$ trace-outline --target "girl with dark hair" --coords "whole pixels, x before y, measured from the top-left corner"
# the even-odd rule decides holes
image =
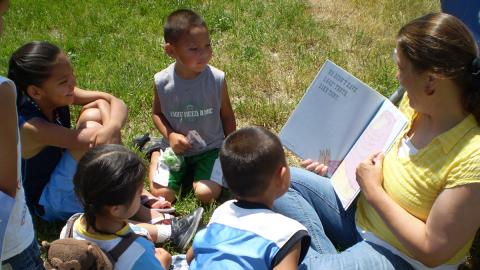
[[[17,85],[17,106],[22,143],[22,165],[27,204],[34,214],[39,216],[48,221],[55,220],[65,220],[72,214],[78,212],[81,208],[73,193],[72,179],[76,168],[77,161],[88,148],[99,144],[120,142],[120,130],[126,122],[127,114],[127,108],[121,100],[107,93],[94,91],[86,91],[76,87],[76,81],[70,61],[64,52],[56,46],[47,42],[31,42],[23,46],[13,53],[9,62],[8,77]],[[71,129],[69,105],[83,105],[77,122],[76,129]]]
[[[461,21],[449,14],[437,13],[423,16],[408,23],[399,30],[394,56],[398,67],[397,78],[407,93],[399,107],[411,121],[387,154],[373,153],[369,158],[358,165],[356,173],[362,192],[358,199],[348,210],[344,210],[328,179],[318,175],[325,172],[325,166],[310,160],[303,162],[307,170],[292,169],[292,185],[288,193],[277,200],[274,206],[276,210],[299,221],[306,226],[312,238],[312,244],[302,266],[314,269],[456,269],[464,260],[480,225],[480,138],[480,60],[475,42],[471,34]]]
[[[154,233],[157,226],[148,224],[129,224],[127,220],[137,212],[140,206],[140,195],[143,189],[143,182],[145,175],[145,166],[137,155],[120,145],[107,145],[96,147],[86,152],[79,162],[74,178],[75,191],[84,209],[84,213],[75,222],[73,226],[73,237],[77,239],[83,239],[97,243],[104,251],[111,251],[121,239],[131,233],[143,235],[154,241],[158,240],[156,233],[149,234],[149,230]],[[169,269],[171,261],[171,255],[165,250],[161,248],[155,248],[152,242],[143,237],[139,237],[124,251],[115,264],[113,269]]]
[[[140,195],[143,190],[143,182],[146,172],[145,166],[138,156],[123,146],[107,144],[98,146],[86,152],[79,162],[77,171],[74,177],[74,190],[82,205],[84,212],[82,216],[75,221],[73,228],[73,238],[84,239],[95,242],[105,251],[110,251],[124,237],[130,232],[143,235],[155,243],[162,243],[168,240],[180,252],[184,252],[187,246],[192,239],[199,225],[203,212],[203,208],[199,207],[191,214],[182,218],[176,217],[158,225],[139,223],[135,225],[128,223],[127,219],[131,218],[141,208]],[[172,258],[164,249],[154,249],[152,243],[142,238],[138,238],[119,258],[115,265],[114,269],[161,269],[159,262],[168,270]],[[60,235],[64,237],[66,233],[65,228]]]

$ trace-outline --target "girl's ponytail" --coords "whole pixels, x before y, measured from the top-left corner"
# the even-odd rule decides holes
[[[45,41],[36,41],[25,44],[14,52],[9,60],[8,72],[7,77],[15,83],[17,90],[17,105],[19,108],[23,100],[27,95],[28,86],[33,85],[40,87],[43,83],[45,81],[50,77],[52,69],[56,62],[57,56],[61,51],[59,47]]]
[[[140,158],[135,153],[120,145],[108,144],[98,146],[87,151],[78,163],[76,172],[73,180],[75,192],[84,209],[84,214],[87,225],[92,227],[96,231],[100,233],[105,233],[95,227],[96,216],[101,215],[106,206],[127,205],[133,201],[139,188],[143,186],[143,181],[146,174],[145,166]]]

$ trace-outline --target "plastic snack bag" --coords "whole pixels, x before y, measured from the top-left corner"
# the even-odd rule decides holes
[[[182,163],[184,162],[184,158],[181,156],[175,154],[171,147],[167,147],[163,152],[159,158],[159,162],[161,162],[167,166],[171,170],[176,172],[177,171],[181,168]]]
[[[202,149],[208,145],[206,143],[200,135],[196,130],[190,130],[187,134],[186,139],[187,137],[188,142],[192,145],[193,149],[201,150]]]

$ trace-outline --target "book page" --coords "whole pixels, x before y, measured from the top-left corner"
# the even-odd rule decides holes
[[[386,100],[370,123],[352,148],[331,178],[332,184],[344,208],[347,209],[361,190],[356,180],[356,167],[371,154],[378,152],[386,153],[398,135],[404,128],[407,124],[408,120],[390,101]]]
[[[302,159],[311,159],[329,165],[328,176],[331,176],[365,128],[381,105],[385,98],[367,85],[332,62],[327,60],[321,69],[279,134],[282,144]]]
[[[5,234],[10,215],[15,202],[14,198],[0,191],[0,206],[1,204],[0,211],[0,261],[2,260],[1,255],[3,251],[4,239]]]

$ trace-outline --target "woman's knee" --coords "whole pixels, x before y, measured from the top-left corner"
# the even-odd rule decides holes
[[[304,193],[304,189],[316,192],[330,192],[333,188],[330,179],[327,178],[302,168],[295,168],[290,168],[291,174],[291,187],[294,189]]]

